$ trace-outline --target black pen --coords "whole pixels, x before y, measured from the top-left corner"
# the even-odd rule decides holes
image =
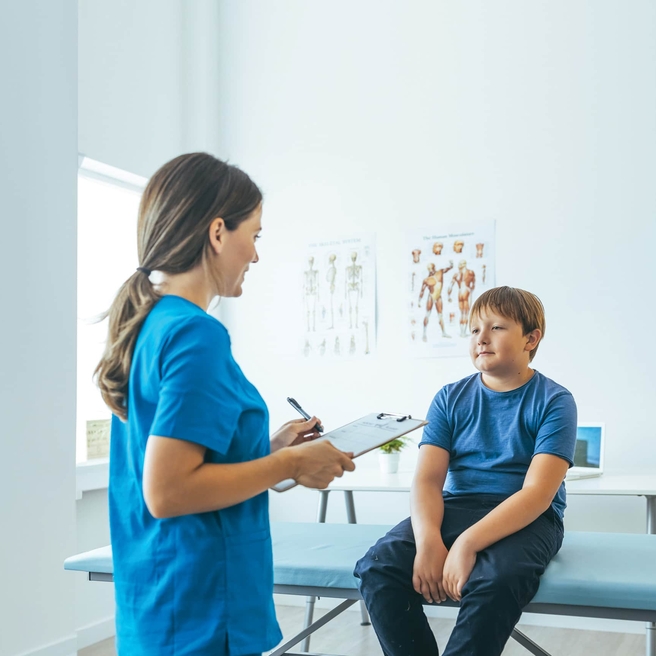
[[[298,403],[295,399],[291,397],[287,397],[287,400],[294,409],[303,417],[308,421],[311,417]],[[318,421],[314,428],[319,432],[323,432],[324,428]]]

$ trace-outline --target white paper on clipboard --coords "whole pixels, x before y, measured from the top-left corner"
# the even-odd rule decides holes
[[[329,441],[338,449],[345,452],[353,452],[355,458],[427,424],[425,420],[412,418],[406,415],[396,415],[385,413],[372,413],[341,427],[327,433],[313,441]],[[287,479],[270,488],[276,491],[283,492],[297,485],[296,481],[292,479]]]

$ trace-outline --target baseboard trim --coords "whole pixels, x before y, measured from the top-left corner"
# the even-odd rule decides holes
[[[113,615],[103,620],[82,627],[77,630],[77,648],[82,649],[112,637],[115,635],[115,619]]]
[[[16,656],[77,656],[77,639],[75,635],[73,635],[30,651],[24,652]]]

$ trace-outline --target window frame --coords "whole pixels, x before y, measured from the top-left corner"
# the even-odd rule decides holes
[[[142,194],[149,179],[103,163],[81,154],[78,157],[78,176],[101,181],[116,186],[141,194]],[[109,458],[100,458],[76,463],[76,500],[80,500],[85,492],[107,489],[109,480]],[[76,396],[78,382],[76,379]]]

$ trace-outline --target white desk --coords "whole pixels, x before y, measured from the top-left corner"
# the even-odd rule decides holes
[[[656,473],[654,474],[605,474],[599,477],[577,480],[566,482],[567,495],[643,496],[646,500],[646,532],[650,534],[656,533]],[[385,474],[375,469],[357,469],[353,472],[347,472],[339,479],[335,479],[326,490],[320,491],[320,500],[318,514],[318,522],[325,522],[328,497],[331,491],[344,491],[348,523],[356,523],[356,518],[353,492],[410,492],[413,475],[413,471],[402,471],[395,474]],[[656,623],[648,623],[646,629],[646,656],[656,656]],[[367,620],[363,610],[363,623]]]
[[[572,481],[566,483],[567,495],[597,495],[620,496],[643,496],[646,500],[646,532],[650,534],[656,533],[656,474],[634,474],[605,474],[599,477]]]
[[[566,483],[567,495],[574,495],[645,496],[647,504],[647,515],[646,532],[651,534],[656,533],[656,474],[605,474],[599,477],[570,481]],[[320,516],[318,521],[325,521],[325,507],[329,491],[343,491],[345,495],[349,522],[355,522],[355,514],[352,493],[356,491],[365,492],[409,492],[411,487],[413,472],[405,471],[393,474],[386,474],[374,469],[364,469],[346,473],[340,478],[334,480],[326,490],[321,491]]]

